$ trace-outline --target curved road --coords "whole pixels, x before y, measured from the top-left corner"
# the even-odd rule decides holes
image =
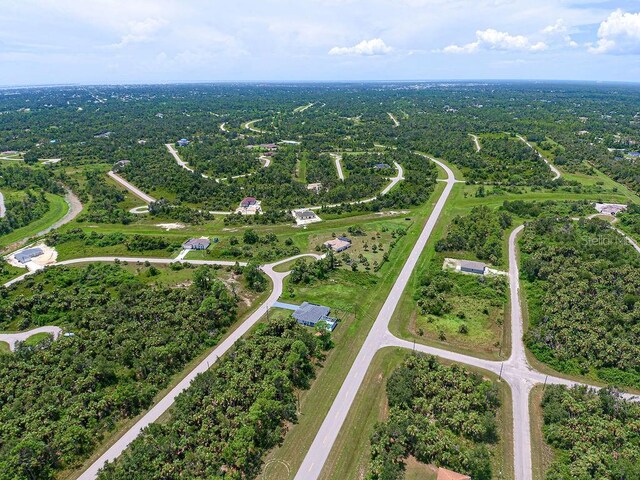
[[[4,196],[1,191],[0,194],[0,218],[4,218],[6,214],[6,211],[4,199]]]
[[[12,244],[3,249],[3,251],[7,252],[15,250],[24,245],[31,239],[45,235],[51,231],[60,227],[70,222],[74,219],[81,213],[83,206],[78,197],[67,187],[64,199],[68,206],[68,211],[63,217],[46,228],[38,232],[34,235],[27,237]]]
[[[317,479],[337,437],[373,357],[378,350],[384,346],[387,340],[387,327],[420,256],[428,241],[445,204],[456,182],[453,172],[442,162],[432,159],[436,163],[447,173],[447,183],[444,189],[389,294],[351,368],[340,389],[305,458],[296,475],[295,480],[308,480]]]
[[[262,121],[262,119],[258,119],[250,121],[249,121],[244,124],[243,127],[255,133],[266,133],[266,131],[253,127],[254,124],[258,122]]]
[[[538,156],[540,158],[547,164],[552,172],[553,172],[554,176],[553,180],[558,180],[561,176],[561,172],[546,158],[521,135],[516,136],[535,152]]]
[[[266,313],[268,309],[282,295],[283,287],[283,280],[290,272],[276,272],[273,267],[304,256],[310,256],[321,259],[321,255],[311,254],[302,254],[263,266],[262,271],[269,276],[273,283],[273,290],[265,302],[261,305],[232,332],[199,364],[190,372],[168,393],[154,405],[102,455],[85,470],[79,478],[83,480],[94,479],[99,471],[107,461],[112,461],[119,456],[144,428],[155,421],[171,407],[176,397],[186,389],[197,375],[205,371],[232,347],[234,343],[250,330]],[[89,257],[62,261],[55,265],[64,265],[93,262],[112,262],[117,259],[130,262],[171,263],[176,259],[162,258],[101,257]],[[234,265],[236,262],[197,260],[189,260],[188,263],[212,265]],[[4,284],[8,286],[24,279],[29,273]]]
[[[53,335],[54,340],[58,338],[61,332],[61,328],[56,326],[45,326],[32,329],[27,331],[16,333],[0,333],[0,341],[3,341],[9,344],[9,349],[14,352],[17,342],[22,342],[26,340],[30,337],[36,334],[41,333],[47,333]]]
[[[343,205],[354,205],[372,202],[380,196],[387,194],[395,185],[404,179],[404,171],[401,165],[394,161],[397,172],[396,176],[391,178],[389,184],[381,191],[379,195],[361,200],[357,200],[349,202],[344,202],[326,205],[318,205],[310,207],[303,207],[309,210],[319,210],[325,207],[329,208],[338,206]]]
[[[169,152],[174,158],[179,166],[192,173],[195,173],[193,169],[181,158],[175,148],[170,144],[165,144],[165,146]],[[248,173],[246,174],[242,174],[229,177],[214,178],[217,183],[231,179],[235,179],[248,177],[254,174],[252,173]],[[271,158],[265,155],[261,155],[258,159],[264,162],[263,168],[267,168],[271,163]],[[209,178],[209,176],[203,173],[201,173],[202,178]]]

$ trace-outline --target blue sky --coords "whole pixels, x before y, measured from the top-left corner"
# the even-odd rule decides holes
[[[72,83],[150,83],[236,81],[314,81],[456,79],[543,79],[640,81],[640,0],[228,0],[1,0],[0,85],[26,85]]]

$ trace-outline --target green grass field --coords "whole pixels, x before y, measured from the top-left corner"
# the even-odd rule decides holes
[[[370,457],[370,437],[375,423],[384,420],[387,414],[386,381],[391,373],[411,352],[403,349],[388,347],[379,351],[373,360],[335,443],[320,475],[321,480],[334,480],[364,478]],[[496,446],[493,461],[494,479],[514,479],[513,467],[511,399],[511,393],[507,383],[498,382],[501,404],[498,415],[498,423],[500,440]],[[407,478],[426,479],[433,473],[424,465],[412,459],[408,464]],[[470,367],[465,367],[477,372],[495,382],[499,381],[494,374]]]
[[[10,353],[10,350],[8,342],[0,341],[0,354],[5,353]]]
[[[25,226],[15,230],[5,235],[0,237],[0,247],[5,247],[13,243],[37,234],[53,224],[65,216],[69,208],[63,197],[54,194],[46,193],[46,197],[49,203],[49,211],[41,218],[36,220]]]
[[[37,333],[33,335],[32,335],[25,340],[23,344],[26,346],[32,346],[36,345],[43,340],[48,338],[52,336],[48,333],[42,332],[44,333]]]

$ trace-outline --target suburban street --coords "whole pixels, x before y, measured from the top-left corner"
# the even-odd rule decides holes
[[[45,333],[53,335],[54,339],[57,339],[62,330],[56,326],[43,326],[26,331],[17,333],[0,333],[0,341],[6,342],[8,344],[11,351],[14,351],[17,342],[21,342],[26,340],[30,337],[37,334],[41,333]]]
[[[329,411],[330,413],[324,420],[309,449],[305,458],[296,475],[295,480],[304,480],[317,479],[345,420],[368,368],[376,352],[388,342],[388,324],[399,302],[403,292],[418,261],[420,256],[426,245],[448,198],[456,182],[454,175],[450,168],[441,162],[431,159],[443,169],[447,175],[446,185],[400,273],[374,323],[348,374]]]
[[[178,153],[172,144],[167,143],[165,146],[168,150],[169,152],[174,158],[179,166],[180,166],[188,171],[193,173],[195,171],[190,167],[189,167],[187,162],[183,161],[180,157]]]

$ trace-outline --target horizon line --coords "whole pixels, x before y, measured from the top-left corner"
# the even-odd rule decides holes
[[[551,79],[451,79],[406,79],[388,80],[380,79],[358,80],[210,80],[177,81],[165,82],[131,82],[77,83],[30,84],[0,85],[0,90],[40,88],[85,87],[118,87],[192,85],[254,85],[267,84],[276,85],[280,84],[287,85],[324,85],[337,84],[346,85],[363,84],[434,83],[454,83],[463,84],[486,83],[551,83],[612,85],[640,85],[640,81],[606,80]]]

